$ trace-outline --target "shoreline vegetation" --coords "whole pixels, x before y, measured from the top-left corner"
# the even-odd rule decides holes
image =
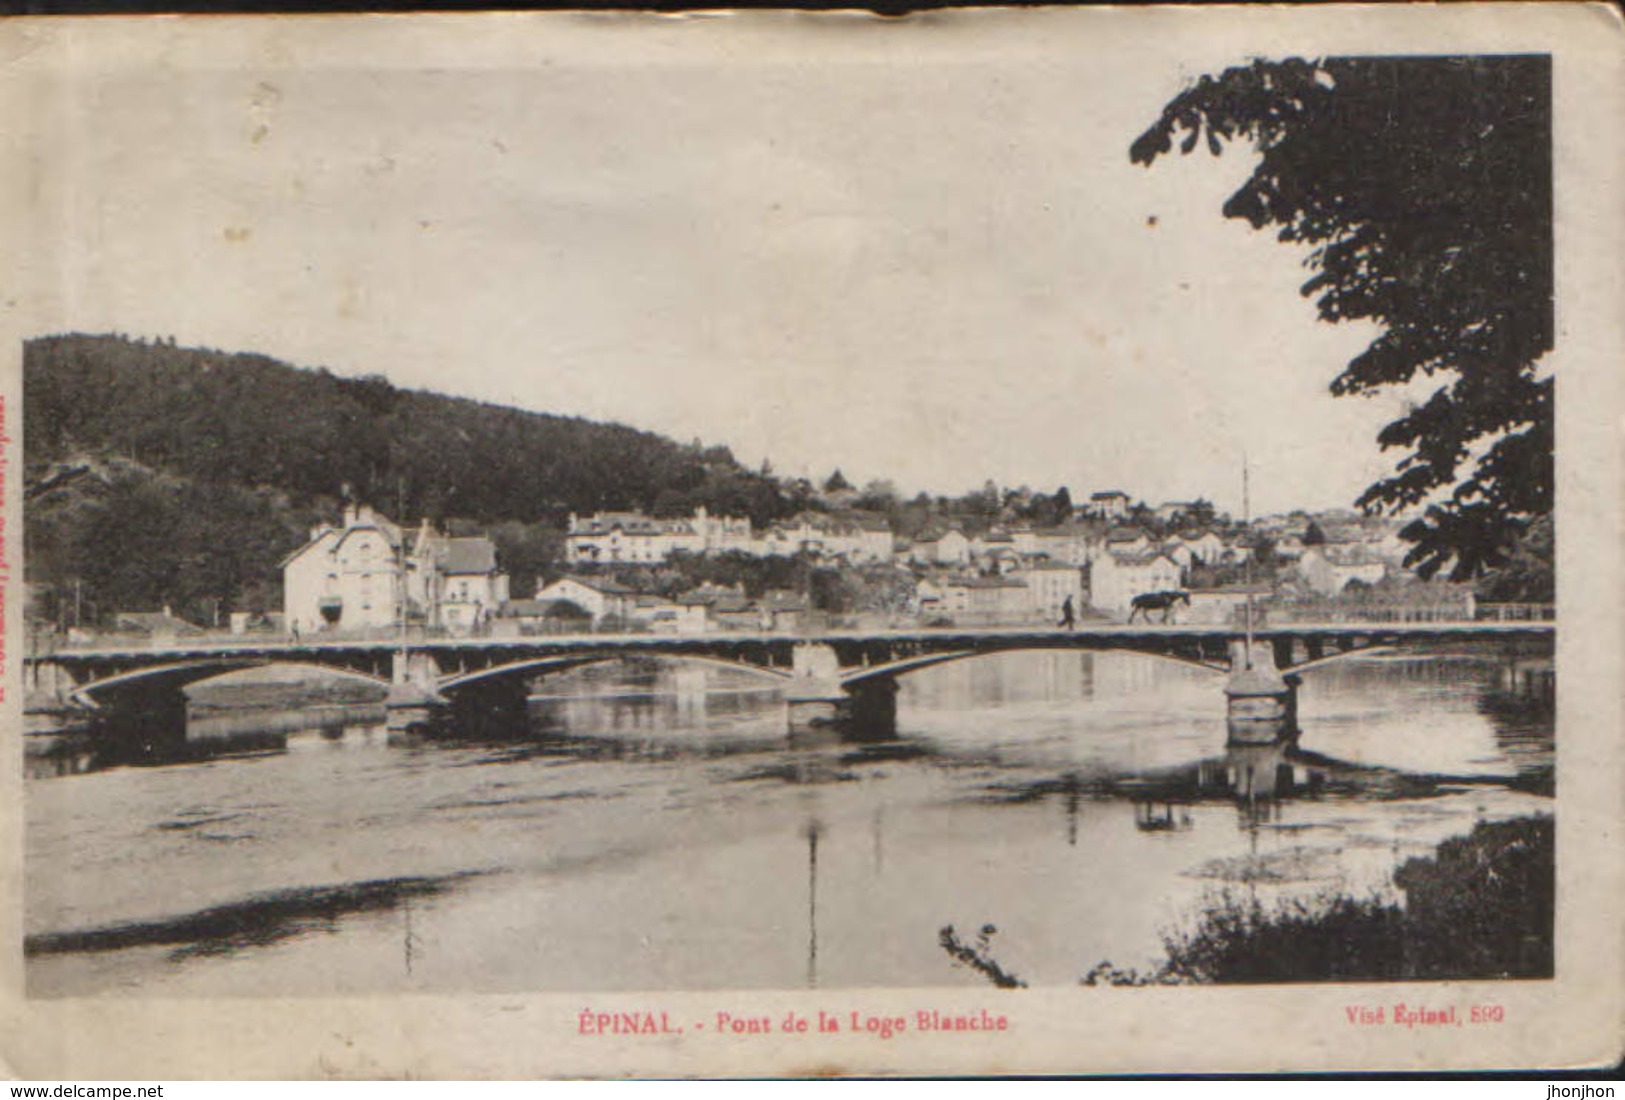
[[[1444,840],[1430,857],[1410,858],[1395,871],[1394,884],[1404,893],[1404,903],[1334,891],[1268,904],[1230,889],[1208,896],[1194,925],[1163,930],[1165,960],[1151,970],[1118,967],[1108,960],[1099,962],[1079,980],[1082,985],[1238,984],[1337,981],[1548,979],[1554,974],[1555,826],[1550,814],[1479,823],[1469,834]],[[962,941],[951,924],[940,931],[940,944],[958,966],[969,966],[1000,988],[1024,988],[1028,983],[996,962],[990,945],[996,928],[986,924],[970,942]]]

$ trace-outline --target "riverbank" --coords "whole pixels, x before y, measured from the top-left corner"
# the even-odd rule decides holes
[[[1230,889],[1209,899],[1194,926],[1164,933],[1167,961],[1149,973],[1101,962],[1083,980],[1083,984],[1275,983],[1313,981],[1538,979],[1554,975],[1555,825],[1550,815],[1478,824],[1471,833],[1439,843],[1433,857],[1408,859],[1394,874],[1394,883],[1405,895],[1403,904],[1335,892],[1268,905]]]

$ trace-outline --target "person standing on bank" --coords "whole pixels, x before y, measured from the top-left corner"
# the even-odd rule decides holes
[[[1058,625],[1068,630],[1074,629],[1075,623],[1075,611],[1072,597],[1068,595],[1064,600],[1061,610],[1061,619]]]

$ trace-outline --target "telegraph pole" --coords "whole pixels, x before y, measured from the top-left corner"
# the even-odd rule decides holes
[[[1246,587],[1245,602],[1245,624],[1246,638],[1245,667],[1251,670],[1253,661],[1254,628],[1253,585],[1252,560],[1256,545],[1251,528],[1250,489],[1249,472],[1245,448],[1242,455],[1243,500],[1244,524],[1248,533],[1249,545],[1244,572],[1244,579]]]

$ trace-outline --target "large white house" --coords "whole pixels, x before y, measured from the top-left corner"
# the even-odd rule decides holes
[[[1116,490],[1093,492],[1084,508],[1086,514],[1110,519],[1121,518],[1127,515],[1129,511],[1130,499],[1129,494]]]
[[[284,617],[289,630],[301,632],[378,629],[410,621],[463,634],[481,627],[508,598],[508,577],[498,569],[494,545],[485,537],[450,538],[440,534],[425,520],[416,531],[409,532],[368,505],[347,505],[339,525],[318,525],[311,530],[308,542],[282,560]]]
[[[1059,562],[1041,562],[1021,567],[1006,574],[1006,579],[1024,584],[1029,592],[1030,609],[1038,618],[1059,621],[1064,606],[1069,599],[1074,613],[1082,611],[1084,600],[1082,571],[1079,567]]]
[[[636,512],[602,512],[586,519],[571,515],[565,542],[565,559],[572,564],[659,564],[682,552],[697,555],[737,552],[759,556],[792,556],[799,553],[830,559],[839,558],[855,564],[890,560],[893,550],[890,526],[880,517],[858,513],[839,515],[807,511],[773,524],[757,535],[748,519],[711,515],[701,506],[689,518],[658,519]]]
[[[1107,553],[1099,555],[1090,568],[1090,604],[1101,610],[1125,615],[1131,611],[1133,598],[1139,595],[1178,589],[1181,583],[1181,569],[1173,559],[1160,552],[1140,553]]]
[[[893,552],[893,538],[889,525],[878,517],[861,514],[837,515],[806,511],[769,526],[755,543],[755,552],[762,556],[792,556],[798,553],[829,559],[839,558],[853,564],[889,561]]]
[[[702,505],[689,518],[657,519],[638,512],[601,512],[585,519],[571,514],[565,542],[565,559],[571,563],[630,564],[664,563],[675,553],[706,554],[733,550],[750,553],[754,548],[749,519],[712,515]]]

